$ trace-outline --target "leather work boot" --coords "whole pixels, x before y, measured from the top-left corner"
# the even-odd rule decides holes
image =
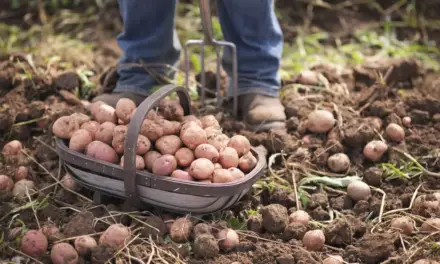
[[[95,97],[92,101],[92,103],[98,101],[102,101],[107,104],[113,107],[116,107],[116,105],[119,99],[124,98],[128,98],[134,101],[137,107],[138,106],[146,99],[146,96],[141,95],[133,93],[126,92],[118,93],[112,92],[114,93],[104,93]]]
[[[285,129],[286,113],[285,115],[284,107],[281,102],[279,98],[273,97],[257,94],[247,94],[239,96],[239,100],[238,100],[240,116],[241,116],[248,130],[256,132],[265,131],[272,129]]]

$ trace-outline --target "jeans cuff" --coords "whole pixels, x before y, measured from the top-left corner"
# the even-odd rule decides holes
[[[121,85],[118,83],[113,91],[113,92],[117,93],[121,93],[125,92],[137,94],[143,96],[147,96],[151,95],[151,91],[152,87],[143,87],[141,88],[137,86],[129,85]]]

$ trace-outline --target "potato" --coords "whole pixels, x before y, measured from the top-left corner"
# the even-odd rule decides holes
[[[145,162],[143,157],[139,155],[136,155],[135,161],[136,165],[135,165],[137,170],[144,170],[145,168]],[[122,155],[120,161],[120,165],[123,169],[124,167],[124,155]]]
[[[193,121],[185,121],[181,123],[181,132],[185,131],[188,128],[193,126],[200,127],[201,129],[201,124],[200,126],[197,122]]]
[[[163,135],[173,135],[178,134],[179,131],[178,130],[176,134],[176,124],[170,121],[165,119],[158,118],[153,121],[156,123],[163,129]],[[180,125],[179,123],[179,127],[180,129]]]
[[[177,243],[186,243],[191,236],[191,233],[193,228],[193,224],[192,223],[189,219],[185,218],[177,218],[173,223],[170,228],[170,232],[169,233],[171,240],[172,240]]]
[[[154,174],[162,176],[169,176],[177,167],[177,163],[176,159],[173,155],[167,154],[164,155],[156,159],[153,164],[152,171]]]
[[[239,243],[239,237],[235,230],[228,228],[221,230],[217,235],[219,242],[218,242],[220,249],[224,251],[224,252],[228,252],[234,249]]]
[[[412,122],[412,119],[408,116],[404,117],[402,119],[402,124],[406,127],[410,127]]]
[[[210,179],[212,176],[214,172],[214,164],[208,159],[204,158],[200,158],[195,160],[191,163],[189,174],[194,178],[198,180],[203,180]]]
[[[362,181],[357,180],[359,181],[354,181],[348,184],[347,189],[347,194],[350,198],[354,200],[354,201],[367,200],[371,194],[371,192],[370,188],[367,184]]]
[[[79,257],[77,252],[74,247],[70,245],[71,244],[65,242],[61,242],[56,244],[52,246],[50,257],[53,264],[77,264],[78,262]]]
[[[122,98],[120,99],[119,99],[116,105],[115,110],[116,116],[126,124],[130,122],[132,114],[135,110],[136,109],[136,105],[131,99],[127,98]]]
[[[93,137],[91,133],[88,130],[84,129],[80,129],[76,131],[72,134],[72,135],[69,142],[69,148],[75,151],[83,153],[88,145],[93,141]]]
[[[21,166],[17,168],[15,175],[14,180],[17,181],[28,178],[29,173],[29,169],[28,168],[24,166]]]
[[[306,70],[304,71],[303,71],[297,76],[296,81],[298,83],[305,85],[318,86],[320,83],[319,77],[319,73],[314,71]]]
[[[249,140],[245,137],[241,135],[235,135],[229,139],[227,146],[235,149],[240,157],[246,154],[250,151],[251,146]]]
[[[194,152],[196,158],[204,158],[208,159],[214,163],[215,163],[218,161],[219,157],[219,153],[217,149],[213,146],[209,144],[205,143],[198,146],[197,146]]]
[[[387,153],[388,148],[387,144],[379,140],[375,140],[371,141],[364,147],[363,152],[364,156],[371,161],[375,162],[380,160],[384,154],[386,151]]]
[[[310,215],[305,211],[301,210],[297,210],[289,215],[289,224],[292,223],[303,224],[301,225],[307,226],[309,222],[310,218]]]
[[[72,120],[70,116],[62,116],[55,121],[52,126],[52,133],[57,137],[63,139],[70,139],[70,138],[75,131],[79,129],[79,124]]]
[[[238,165],[241,170],[245,173],[247,173],[254,169],[257,164],[257,158],[250,152],[248,152],[240,158],[239,161]]]
[[[194,179],[188,172],[181,170],[176,170],[172,172],[171,177],[176,179],[190,181],[194,181]]]
[[[115,108],[112,107],[112,106],[105,104],[99,104],[101,105],[97,106],[96,110],[92,115],[94,119],[95,120],[99,123],[101,124],[105,122],[111,122],[116,124],[118,122],[118,118],[116,114]]]
[[[217,169],[222,169],[223,168],[220,163],[214,163],[214,168]]]
[[[14,183],[12,179],[5,175],[0,175],[0,203],[2,197],[10,197],[12,191],[14,186]]]
[[[30,256],[35,258],[39,258],[45,254],[48,248],[48,241],[45,235],[39,230],[30,230],[26,232],[21,240],[21,248],[22,252]]]
[[[221,167],[226,168],[228,169],[232,167],[237,167],[239,163],[239,157],[237,151],[233,148],[229,147],[225,147],[220,150],[219,163],[223,166]]]
[[[42,226],[41,225],[40,231],[45,235],[48,240],[49,243],[59,240],[61,237],[61,235],[57,226],[53,224],[49,223]]]
[[[213,174],[212,181],[214,183],[223,183],[232,182],[234,179],[230,171],[226,169],[215,169]]]
[[[81,129],[85,129],[85,130],[89,131],[89,132],[92,136],[94,138],[96,133],[99,129],[100,128],[100,124],[98,122],[94,121],[90,121],[83,123],[80,127]]]
[[[337,153],[330,156],[327,161],[327,164],[331,171],[338,173],[342,172],[346,172],[349,169],[350,165],[350,160],[348,156],[346,154],[342,153]]]
[[[86,151],[86,155],[96,159],[111,163],[116,164],[120,161],[117,154],[115,150],[110,146],[105,143],[98,141],[94,140],[96,141],[93,141],[87,146]]]
[[[89,116],[82,113],[74,113],[70,115],[70,119],[78,125],[78,127],[82,126],[85,123],[90,121],[92,119]]]
[[[116,126],[114,123],[110,122],[105,122],[101,124],[100,125],[98,130],[95,134],[94,140],[99,141],[100,141],[109,145],[113,144],[112,143],[113,137],[113,130],[114,130]]]
[[[317,229],[318,230],[311,230],[306,232],[302,240],[304,247],[309,250],[314,251],[319,250],[323,248],[325,243],[325,238],[324,234],[321,230]]]
[[[147,153],[149,151],[151,147],[151,143],[148,138],[142,135],[139,135],[137,141],[136,150],[136,154],[139,155],[143,155]]]
[[[155,141],[164,135],[164,129],[158,124],[154,121],[149,119],[145,119],[147,120],[144,120],[142,125],[141,128],[140,133],[145,136],[151,141]]]
[[[440,231],[440,218],[429,218],[425,220],[420,228],[420,231],[424,232],[428,232],[431,233]]]
[[[307,122],[307,129],[315,133],[325,133],[332,129],[333,127],[336,123],[336,121],[333,115],[330,111],[324,110],[314,110],[308,115]]]
[[[103,101],[97,101],[95,102],[91,104],[90,103],[89,109],[92,116],[94,116],[97,112],[99,108],[100,105],[105,104]]]
[[[201,235],[207,234],[211,234],[211,228],[208,224],[204,223],[199,223],[195,225],[193,229],[192,237],[195,238]]]
[[[228,169],[230,172],[233,179],[233,181],[240,179],[245,177],[245,175],[240,169],[233,167],[232,167]]]
[[[405,138],[405,132],[403,128],[399,125],[394,123],[390,123],[386,128],[385,132],[389,137],[391,139],[394,141],[399,142],[403,141]]]
[[[118,224],[113,224],[108,227],[102,234],[99,239],[99,244],[106,244],[117,249],[124,247],[125,243],[128,243],[131,235],[130,229],[127,227],[121,224],[117,223]]]
[[[214,115],[207,115],[200,118],[200,119],[202,126],[202,128],[206,129],[206,128],[210,127],[218,129],[220,129],[220,127],[219,123],[215,117]]]
[[[187,167],[191,165],[195,158],[193,151],[191,149],[187,148],[183,147],[185,148],[180,148],[175,154],[176,159],[179,166],[183,167]]]
[[[174,135],[166,135],[161,137],[157,140],[155,145],[156,149],[158,149],[161,154],[169,154],[174,155],[182,146],[182,142],[178,136]]]
[[[118,119],[117,125],[125,125],[128,123],[126,123],[120,119]]]
[[[420,259],[415,262],[411,264],[438,264],[440,263],[434,260],[428,259]]]
[[[97,247],[97,243],[95,239],[93,237],[86,235],[78,237],[77,237],[74,242],[74,246],[76,250],[79,254],[81,256],[86,256],[90,254],[92,249]]]
[[[344,264],[344,261],[342,257],[338,255],[330,255],[330,256],[325,259],[324,258],[323,264]]]
[[[205,132],[207,136],[208,140],[213,139],[217,136],[220,135],[222,135],[222,131],[220,129],[213,127],[208,127],[204,129]]]
[[[15,184],[12,190],[13,196],[20,200],[24,199],[28,199],[28,194],[29,194],[36,190],[36,187],[34,182],[30,180],[24,179],[15,183]]]
[[[117,154],[121,154],[124,153],[125,144],[125,140],[127,133],[128,129],[127,126],[123,125],[118,125],[114,128],[113,133],[112,146],[114,150],[115,150]]]
[[[4,145],[4,146],[2,150],[2,154],[6,156],[11,155],[16,155],[20,154],[22,149],[23,149],[23,146],[21,142],[17,140],[13,140]]]
[[[74,179],[71,174],[67,173],[61,178],[61,184],[67,189],[74,191],[78,191],[81,187]]]
[[[176,121],[181,121],[184,116],[184,110],[180,103],[176,101],[172,101],[168,100],[166,101],[162,101],[159,105],[159,109],[160,111],[166,119]]]
[[[212,145],[219,151],[223,148],[228,146],[229,140],[230,140],[228,136],[223,134],[221,134],[209,139],[208,140],[208,144]]]
[[[198,182],[203,183],[212,183],[211,179],[207,179],[205,180],[201,180]]]
[[[412,234],[414,227],[414,222],[410,217],[406,216],[402,216],[402,217],[393,218],[391,221],[390,227],[396,231],[397,231],[403,234],[408,235]]]
[[[208,141],[206,133],[201,127],[197,126],[190,126],[183,130],[183,128],[180,133],[180,137],[184,145],[193,150],[198,146],[205,143],[208,143]]]
[[[163,155],[156,151],[148,151],[144,156],[145,167],[149,170],[152,171],[153,165],[155,160],[162,156]]]
[[[201,122],[196,116],[192,115],[187,115],[182,118],[182,121],[184,124],[191,121],[196,123],[199,127],[202,127],[202,123]]]

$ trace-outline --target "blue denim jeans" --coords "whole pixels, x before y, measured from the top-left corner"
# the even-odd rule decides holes
[[[234,43],[237,49],[239,95],[249,93],[258,93],[276,97],[279,95],[280,79],[278,73],[283,45],[283,35],[274,11],[274,0],[216,0],[217,12],[225,40]],[[124,29],[117,39],[119,45],[123,51],[123,55],[120,60],[120,64],[140,63],[140,62],[152,65],[162,65],[166,64],[176,66],[180,56],[182,47],[174,27],[175,20],[176,0],[118,0],[124,25]],[[131,92],[143,95],[148,95],[152,87],[158,84],[157,80],[143,68],[136,66],[123,66],[118,69],[119,79],[114,92]],[[222,57],[222,65],[225,71],[231,76],[231,53],[230,49],[224,49]],[[168,73],[165,67],[157,68],[153,69],[172,78],[172,73]]]

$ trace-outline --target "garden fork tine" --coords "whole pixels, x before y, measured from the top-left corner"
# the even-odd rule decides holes
[[[201,67],[201,104],[204,105],[205,101],[205,87],[206,81],[204,57],[204,50],[205,46],[214,46],[216,51],[216,61],[217,65],[216,74],[216,87],[217,107],[221,106],[223,99],[220,95],[220,68],[221,64],[220,47],[229,47],[232,51],[232,77],[233,95],[233,113],[234,117],[238,117],[238,88],[237,65],[237,57],[236,46],[231,42],[214,40],[213,36],[213,32],[211,15],[210,4],[209,0],[200,0],[200,11],[201,15],[203,32],[204,36],[203,40],[188,40],[184,47],[185,66],[186,72],[185,83],[186,87],[189,87],[189,74],[190,62],[188,56],[188,47],[192,45],[199,45],[201,49],[200,53]]]

